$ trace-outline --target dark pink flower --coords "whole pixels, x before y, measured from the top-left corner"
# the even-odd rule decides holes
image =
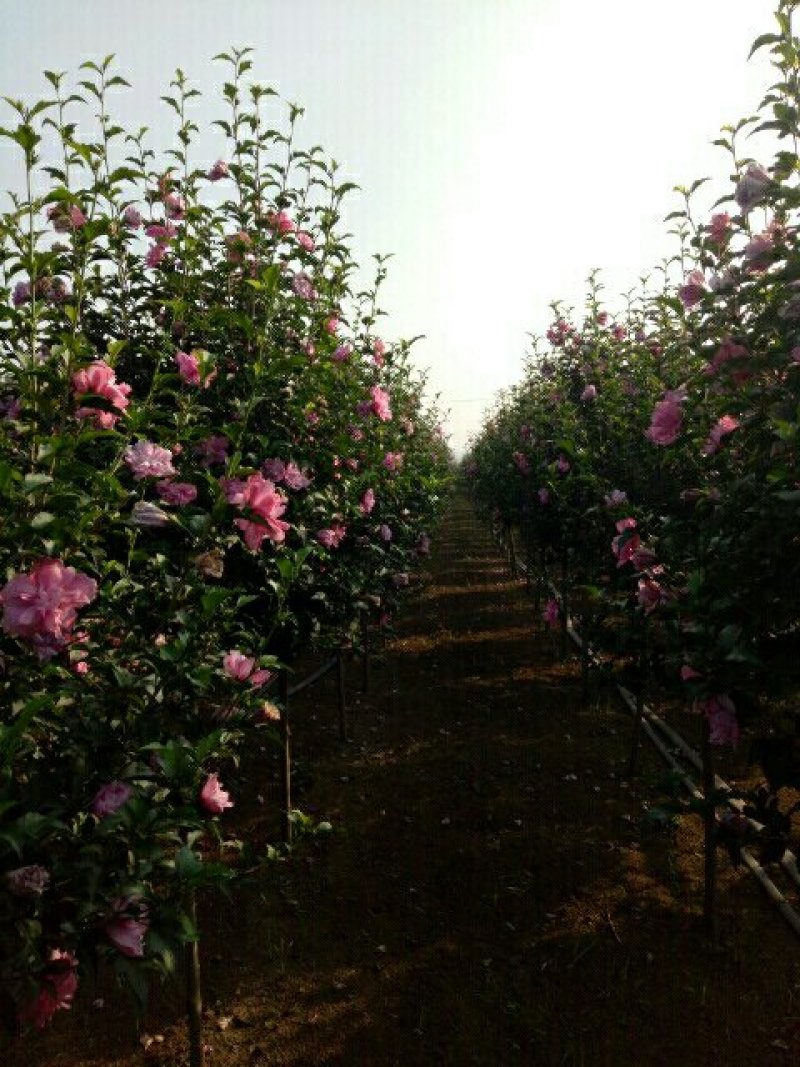
[[[364,493],[361,499],[359,507],[363,515],[369,515],[375,506],[376,500],[375,492],[372,488],[368,488]]]
[[[667,598],[661,585],[655,580],[645,576],[639,579],[638,583],[637,598],[639,603],[644,609],[646,614],[650,614],[661,603]]]
[[[233,803],[230,799],[228,794],[221,785],[217,773],[213,773],[208,776],[201,789],[199,799],[203,808],[212,814],[221,814],[228,808],[233,807]]]
[[[678,295],[685,308],[689,308],[697,304],[702,298],[707,289],[705,278],[702,271],[696,270],[690,273],[685,280],[684,285],[678,289]]]
[[[181,379],[187,384],[199,386],[201,382],[199,360],[195,354],[178,351],[174,357]]]
[[[550,501],[550,493],[547,487],[540,487],[537,491],[537,495],[540,505],[545,506],[549,505]]]
[[[524,475],[530,474],[530,464],[528,458],[524,453],[518,451],[512,452],[512,459],[519,472]]]
[[[384,457],[383,462],[383,466],[392,473],[397,473],[402,469],[404,461],[404,454],[397,452],[387,452]]]
[[[164,479],[156,483],[156,491],[163,502],[170,505],[183,506],[191,503],[196,499],[198,492],[197,487],[190,483],[176,482]]]
[[[267,215],[267,224],[279,234],[284,235],[294,232],[296,228],[295,224],[290,217],[287,212],[282,210],[276,213],[272,212]]]
[[[223,436],[212,436],[200,442],[197,449],[201,457],[201,461],[204,466],[209,467],[216,464],[223,464],[227,462],[228,456],[229,440]]]
[[[176,192],[170,192],[164,199],[164,207],[168,218],[172,220],[181,220],[185,217],[186,205],[184,198]]]
[[[131,229],[137,229],[141,228],[143,221],[142,216],[135,206],[129,205],[123,212],[121,217],[125,226]]]
[[[353,352],[351,345],[345,343],[338,346],[332,354],[331,358],[334,362],[343,363],[349,360]]]
[[[41,1030],[50,1020],[57,1010],[69,1010],[78,987],[77,960],[72,952],[52,948],[49,954],[47,967],[41,977],[39,991],[35,1000],[22,1009],[21,1014],[24,1019],[29,1019]]]
[[[221,180],[229,176],[229,168],[227,163],[219,158],[212,166],[207,175],[208,180],[214,182]]]
[[[559,473],[564,474],[568,473],[570,471],[571,467],[570,463],[564,455],[559,455],[559,456],[556,462],[556,468]]]
[[[704,677],[701,673],[697,671],[688,664],[683,664],[680,669],[680,677],[683,682],[691,682]]]
[[[145,917],[135,918],[128,916],[120,916],[107,923],[105,927],[105,933],[111,943],[121,954],[131,958],[142,958],[145,953],[144,939],[149,927],[149,920]]]
[[[546,625],[553,627],[558,623],[559,617],[559,607],[558,602],[551,597],[546,603],[542,614],[542,618]]]
[[[708,719],[710,728],[710,743],[714,745],[724,745],[728,744],[734,746],[739,742],[740,732],[735,706],[729,696],[725,694],[718,694],[709,697],[704,703],[701,709]]]
[[[709,226],[710,241],[718,246],[724,245],[729,237],[731,229],[731,222],[729,214],[725,212],[713,214]]]
[[[118,781],[114,781],[101,787],[96,794],[88,808],[97,818],[104,818],[115,813],[125,804],[129,801],[134,794],[132,787],[126,783]]]
[[[276,458],[268,458],[262,465],[262,471],[265,477],[271,480],[277,484],[283,481],[286,473],[286,466],[283,460]]]

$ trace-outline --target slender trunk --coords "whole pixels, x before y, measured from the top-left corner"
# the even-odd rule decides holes
[[[338,711],[339,740],[343,742],[347,741],[347,715],[345,685],[345,671],[344,652],[340,649],[337,656]]]
[[[186,945],[185,951],[186,967],[187,1016],[189,1039],[189,1067],[205,1067],[205,1056],[202,1026],[202,1016],[203,1008],[202,997],[199,940],[194,940]],[[195,890],[190,890],[187,901],[187,908],[192,925],[196,930],[197,924],[196,897]]]
[[[716,942],[718,935],[716,900],[717,864],[716,859],[716,832],[715,805],[711,799],[715,791],[715,780],[713,750],[710,741],[710,724],[707,716],[702,715],[702,742],[703,790],[706,801],[704,816],[704,923],[708,937],[712,942]]]
[[[283,804],[283,839],[286,844],[291,844],[293,828],[291,814],[292,809],[291,786],[291,736],[289,694],[289,681],[288,672],[284,671],[281,675],[280,684],[281,714],[282,758],[281,765]]]
[[[369,624],[367,612],[363,612],[361,618],[361,629],[363,654],[362,667],[362,693],[367,694],[370,688],[370,647]]]

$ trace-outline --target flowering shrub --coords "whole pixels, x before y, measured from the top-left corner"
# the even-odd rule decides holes
[[[795,0],[782,0],[776,13],[777,31],[759,36],[752,50],[769,49],[777,79],[763,100],[760,114],[725,129],[717,144],[730,155],[733,175],[703,221],[694,206],[705,179],[678,190],[683,206],[669,215],[679,252],[663,269],[663,287],[629,295],[625,313],[615,318],[601,306],[598,278],[591,276],[585,316],[580,324],[557,303],[546,344],[536,341],[523,383],[506,394],[490,415],[463,468],[481,501],[505,523],[520,526],[528,550],[538,562],[559,563],[568,598],[581,596],[587,623],[613,611],[618,622],[616,651],[642,656],[702,714],[711,745],[735,744],[749,712],[760,706],[774,728],[794,736],[800,723],[785,705],[797,694],[794,656],[800,571],[797,543],[797,508],[800,496],[797,448],[800,401],[800,260],[797,249],[797,128],[799,43],[791,28]],[[771,165],[741,156],[741,133],[768,134],[776,149]]]
[[[445,478],[448,453],[402,341],[390,347],[374,335],[382,259],[374,288],[354,298],[347,281],[355,265],[337,227],[348,183],[338,184],[335,164],[293,145],[299,109],[291,106],[286,133],[267,127],[262,110],[274,90],[244,81],[252,63],[245,49],[216,57],[229,68],[226,117],[218,120],[229,150],[209,169],[191,161],[196,128],[187,109],[196,92],[179,71],[165,100],[176,116],[176,144],[160,160],[141,132],[126,135],[108,112],[109,91],[128,84],[112,70],[112,59],[83,65],[79,94],[67,89],[63,74],[46,73],[52,96],[32,105],[12,100],[13,123],[0,133],[22,153],[25,192],[0,219],[0,626],[0,902],[0,968],[21,1020],[41,1025],[73,1000],[82,964],[93,957],[107,958],[136,993],[144,991],[144,970],[172,972],[177,945],[195,937],[186,893],[233,876],[227,865],[203,859],[220,820],[235,803],[237,755],[247,731],[275,719],[260,690],[312,637],[336,643],[353,633],[366,600],[390,611],[398,597],[396,576],[420,556]],[[75,117],[88,99],[98,116],[79,127]]]

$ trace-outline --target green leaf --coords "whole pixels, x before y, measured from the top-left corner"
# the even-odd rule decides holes
[[[45,486],[50,484],[53,480],[52,476],[41,473],[35,473],[24,476],[23,485],[23,492],[27,494],[34,493]]]

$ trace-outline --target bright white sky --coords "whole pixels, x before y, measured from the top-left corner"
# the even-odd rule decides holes
[[[114,53],[133,88],[120,95],[118,113],[126,128],[149,125],[155,147],[169,147],[170,112],[158,99],[179,65],[207,97],[222,80],[223,67],[209,58],[230,45],[256,47],[253,77],[305,108],[297,142],[306,148],[319,143],[363,189],[352,195],[345,219],[362,264],[375,252],[394,253],[383,297],[385,338],[426,335],[414,348],[418,366],[430,368],[430,394],[440,393],[455,449],[460,451],[496,391],[519,380],[528,332],[543,332],[549,320],[548,302],[556,297],[581,307],[588,270],[602,266],[609,305],[672,249],[661,218],[678,205],[671,188],[700,176],[728,174],[727,156],[710,145],[719,128],[755,111],[771,72],[764,57],[745,62],[753,38],[773,29],[774,0],[453,0],[72,0],[1,0],[0,94],[31,99],[46,95],[41,69],[75,71],[81,61]],[[0,189],[20,186],[15,154],[0,148]],[[206,99],[195,116],[201,129],[224,110]],[[207,162],[220,154],[222,142],[209,141]]]

